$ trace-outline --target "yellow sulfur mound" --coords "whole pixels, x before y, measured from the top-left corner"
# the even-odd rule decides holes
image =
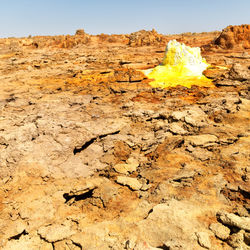
[[[180,85],[190,88],[192,85],[203,86],[210,87],[208,86],[213,86],[212,81],[205,77],[202,72],[210,66],[201,56],[200,48],[198,47],[192,48],[180,43],[175,40],[171,40],[167,45],[165,55],[162,64],[152,69],[146,70],[144,72],[149,79],[155,79],[149,84],[153,87],[161,87],[159,88],[174,87]]]

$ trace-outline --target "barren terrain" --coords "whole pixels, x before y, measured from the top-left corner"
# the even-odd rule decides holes
[[[52,249],[136,249],[250,249],[250,175],[249,155],[250,151],[250,50],[249,25],[225,29],[221,32],[187,34],[163,36],[154,31],[142,31],[126,35],[104,35],[92,36],[80,30],[73,36],[14,38],[0,39],[0,113],[0,249]],[[203,55],[212,66],[203,73],[214,81],[214,88],[193,87],[189,89],[181,86],[165,89],[151,88],[149,81],[140,70],[153,67],[161,63],[167,41],[176,39],[190,46],[201,46]]]

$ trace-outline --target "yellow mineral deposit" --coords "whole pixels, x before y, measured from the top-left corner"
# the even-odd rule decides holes
[[[173,87],[180,85],[190,88],[193,85],[208,87],[213,86],[212,81],[204,76],[202,72],[210,66],[205,59],[201,57],[201,53],[199,47],[192,48],[176,41],[177,40],[171,40],[167,45],[165,55],[162,64],[152,69],[146,70],[144,72],[148,78],[154,80],[149,84],[153,87],[158,87],[162,88]]]

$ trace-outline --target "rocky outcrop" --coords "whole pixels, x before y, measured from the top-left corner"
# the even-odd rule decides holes
[[[84,30],[85,29],[78,29],[77,31],[76,29],[75,35],[77,36],[81,35],[79,36],[84,36],[86,34]]]
[[[156,32],[154,29],[150,31],[142,30],[132,33],[129,36],[129,45],[132,46],[146,46],[159,44],[165,41],[164,36]]]
[[[214,42],[214,44],[219,46],[224,49],[232,49],[237,48],[250,49],[250,25],[248,24],[244,24],[246,25],[233,26],[229,26],[224,29],[223,30],[219,36]]]

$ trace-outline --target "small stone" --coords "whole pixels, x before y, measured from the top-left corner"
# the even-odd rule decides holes
[[[71,236],[76,233],[73,229],[72,231],[69,225],[59,224],[54,224],[52,225],[44,226],[40,228],[39,227],[38,233],[42,238],[49,242],[54,242],[58,241],[63,240],[70,237]]]
[[[118,183],[122,185],[128,186],[129,187],[133,190],[140,190],[142,186],[142,184],[135,178],[128,177],[122,176],[118,176],[117,180],[115,181]]]
[[[209,236],[209,234],[205,232],[198,232],[200,233],[196,233],[198,239],[198,243],[203,247],[209,249],[211,248],[211,244]]]
[[[230,229],[219,223],[212,223],[209,227],[210,230],[214,233],[216,237],[222,240],[226,240],[229,236],[230,234]]]

